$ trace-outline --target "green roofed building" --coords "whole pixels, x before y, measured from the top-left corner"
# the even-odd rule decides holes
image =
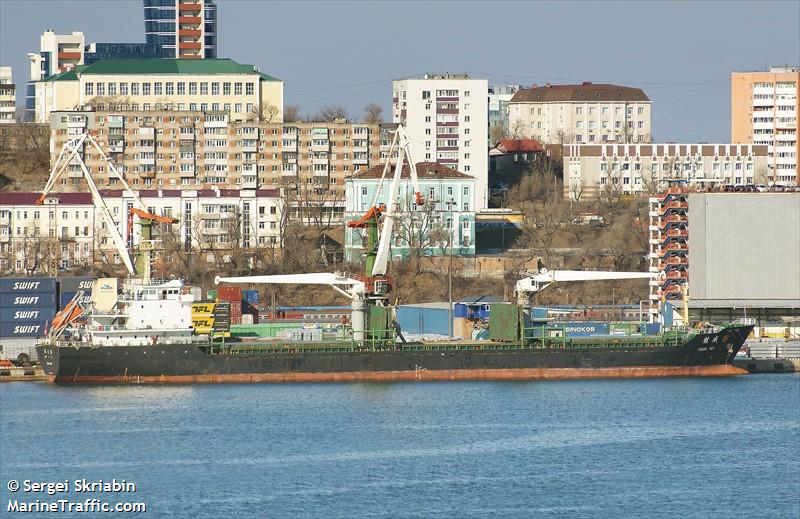
[[[36,109],[35,122],[48,122],[50,112],[62,110],[72,110],[89,107],[101,110],[167,110],[218,111],[227,112],[231,120],[266,120],[270,122],[282,122],[283,92],[283,81],[261,72],[253,65],[247,65],[228,59],[109,59],[98,61],[90,65],[80,65],[69,71],[53,75],[35,83]]]

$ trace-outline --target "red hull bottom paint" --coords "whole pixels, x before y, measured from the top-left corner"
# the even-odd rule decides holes
[[[302,382],[380,382],[413,381],[528,380],[573,379],[647,378],[652,377],[709,377],[730,376],[748,374],[747,370],[730,365],[714,365],[708,366],[669,367],[655,366],[609,368],[539,368],[462,370],[361,372],[300,372],[252,374],[157,376],[82,376],[78,374],[65,380],[56,380],[51,376],[49,381],[58,383],[109,384],[115,383],[138,384],[182,384],[205,383],[279,383]]]

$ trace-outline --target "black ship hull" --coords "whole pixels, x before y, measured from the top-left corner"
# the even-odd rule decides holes
[[[292,382],[515,379],[656,377],[661,376],[716,376],[744,374],[745,370],[733,366],[732,361],[753,328],[749,326],[725,328],[718,332],[696,334],[679,343],[638,344],[605,337],[579,346],[521,347],[502,348],[495,344],[450,344],[435,348],[406,346],[398,350],[364,351],[293,351],[258,353],[209,352],[207,347],[195,345],[172,345],[93,347],[56,347],[44,344],[37,347],[41,363],[50,381],[58,383],[149,383]]]

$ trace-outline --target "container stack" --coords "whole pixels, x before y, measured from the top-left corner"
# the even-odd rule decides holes
[[[58,284],[56,278],[2,278],[0,282],[0,337],[7,338],[34,338],[43,336],[57,309]]]
[[[230,324],[241,324],[242,310],[242,291],[240,287],[230,286],[220,286],[217,290],[218,298],[221,302],[225,301],[230,303]]]
[[[244,290],[242,293],[242,314],[243,324],[258,324],[259,320],[259,294],[257,290]],[[249,315],[251,317],[245,317]]]

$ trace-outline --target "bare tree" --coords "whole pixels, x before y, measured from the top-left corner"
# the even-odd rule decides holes
[[[348,120],[350,117],[345,107],[341,105],[326,105],[318,112],[314,118],[314,120],[324,122],[333,122],[339,119]]]
[[[374,103],[370,103],[363,109],[365,110],[364,123],[375,124],[383,122],[382,114],[383,110],[378,104]]]
[[[491,127],[489,131],[490,141],[490,146],[494,146],[507,136],[506,128],[500,123],[497,123]]]
[[[280,114],[280,107],[266,100],[259,108],[254,108],[253,112],[248,115],[248,119],[268,123],[277,122]]]
[[[527,134],[526,131],[526,126],[522,120],[516,120],[511,126],[509,133],[510,137],[514,139],[518,139],[525,138]]]
[[[300,107],[296,105],[284,105],[284,112],[283,116],[284,122],[295,122],[301,120],[300,113]]]

